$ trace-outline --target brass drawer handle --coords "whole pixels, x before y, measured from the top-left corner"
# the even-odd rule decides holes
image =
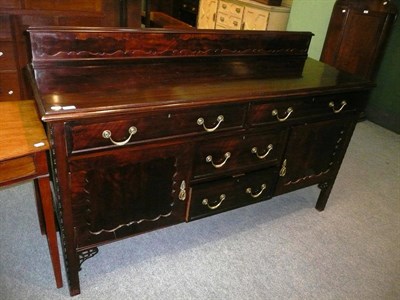
[[[285,113],[286,116],[282,118],[280,118],[278,114],[279,114],[277,109],[274,109],[272,112],[272,116],[276,116],[277,120],[280,122],[286,121],[293,112],[295,110],[291,107],[287,108],[287,109]]]
[[[284,177],[286,176],[287,168],[287,159],[285,159],[282,164],[282,166],[280,170],[279,175],[280,177]]]
[[[208,132],[212,132],[216,130],[224,120],[224,116],[223,115],[219,115],[217,118],[217,123],[215,127],[211,128],[207,128],[204,123],[205,123],[204,118],[198,118],[197,123],[200,127],[202,125],[204,129]]]
[[[273,147],[272,143],[267,146],[267,150],[265,154],[264,155],[260,155],[259,156],[257,147],[253,147],[251,150],[251,153],[255,154],[259,159],[263,159],[268,156],[271,151],[272,151]]]
[[[335,103],[333,101],[329,102],[329,107],[332,108],[333,111],[336,115],[336,113],[340,113],[347,104],[347,103],[344,99],[341,103],[341,107],[339,109],[335,109]]]
[[[206,206],[210,209],[213,210],[218,208],[226,198],[226,195],[225,194],[221,194],[219,198],[220,200],[216,205],[212,206],[209,204],[209,200],[205,198],[205,199],[202,200],[202,204]]]
[[[186,184],[184,179],[181,183],[180,187],[180,191],[178,196],[179,200],[184,201],[186,198]]]
[[[265,183],[261,185],[261,188],[259,192],[255,194],[253,194],[252,189],[250,187],[246,189],[246,192],[248,195],[249,193],[252,198],[258,198],[264,191],[265,189],[266,191],[267,185]]]
[[[231,156],[231,153],[230,152],[226,152],[224,155],[225,158],[223,162],[219,164],[215,164],[213,161],[213,157],[210,155],[209,154],[206,158],[206,162],[208,163],[210,163],[216,168],[220,168],[225,165],[228,160]]]
[[[129,136],[126,140],[118,142],[113,140],[111,136],[112,134],[110,130],[104,130],[102,134],[102,136],[104,139],[108,139],[114,144],[118,146],[121,146],[127,144],[133,135],[137,133],[137,129],[135,126],[131,126],[128,130]]]

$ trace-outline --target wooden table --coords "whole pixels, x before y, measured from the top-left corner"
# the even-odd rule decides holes
[[[29,100],[25,101],[0,102],[0,110],[1,114],[0,123],[0,187],[6,186],[23,181],[33,179],[35,184],[36,202],[40,226],[42,234],[46,234],[57,288],[59,288],[63,286],[57,240],[54,213],[52,201],[47,160],[47,151],[49,147],[45,132],[37,114],[34,101]]]

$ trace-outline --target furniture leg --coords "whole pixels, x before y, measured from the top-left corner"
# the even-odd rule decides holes
[[[66,271],[68,279],[69,288],[70,296],[74,296],[80,294],[79,269],[80,270],[78,254],[76,253],[75,249],[66,249],[66,252],[64,257],[66,261],[65,263],[66,267]],[[74,256],[72,259],[68,257],[68,252],[72,252],[73,251],[74,252]]]
[[[50,186],[49,177],[42,177],[35,180],[39,188],[40,197],[41,205],[40,207],[43,212],[45,227],[46,236],[47,238],[50,255],[57,288],[61,288],[63,286],[60,261],[57,240],[55,223],[54,212],[52,201]]]
[[[317,201],[315,208],[319,211],[323,211],[324,210],[328,199],[330,194],[333,187],[334,180],[330,182],[326,182],[318,184],[318,186],[321,190],[320,194]]]
[[[44,218],[43,213],[43,208],[41,202],[40,190],[39,186],[38,181],[36,178],[34,181],[35,199],[39,224],[40,230],[42,235],[44,235],[46,234],[46,230]]]

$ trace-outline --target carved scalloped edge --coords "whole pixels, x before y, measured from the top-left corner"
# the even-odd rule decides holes
[[[325,170],[327,171],[323,171],[318,174],[315,174],[307,176],[291,181],[288,182],[284,184],[286,186],[299,183],[299,182],[310,179],[319,177],[328,173],[329,171],[330,173],[330,169]]]
[[[43,58],[53,57],[54,58],[73,57],[77,58],[110,57],[110,58],[117,57],[139,57],[144,56],[148,57],[155,56],[170,56],[189,55],[198,56],[214,54],[223,54],[227,55],[232,54],[266,54],[299,53],[305,53],[308,51],[305,49],[298,50],[293,48],[281,49],[261,49],[246,49],[242,50],[232,49],[215,49],[201,50],[179,49],[169,49],[162,51],[157,51],[131,50],[127,51],[123,50],[117,50],[111,53],[102,52],[78,51],[70,51],[68,52],[64,51],[60,51],[54,54],[42,53],[38,54],[38,57]]]
[[[123,227],[128,227],[134,224],[138,224],[143,222],[146,221],[156,221],[163,217],[169,217],[172,213],[172,208],[171,211],[169,213],[165,214],[161,214],[153,219],[145,219],[135,220],[125,224],[121,224],[116,227],[112,229],[102,229],[98,231],[94,232],[90,230],[88,230],[90,234],[97,235],[98,235],[104,232],[110,233],[114,232],[119,229]]]

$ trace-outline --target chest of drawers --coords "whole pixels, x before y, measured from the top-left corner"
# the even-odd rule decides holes
[[[274,3],[259,2],[246,0],[201,0],[199,3],[199,10],[197,22],[197,28],[202,29],[238,30],[286,30],[287,23],[289,18],[290,8],[282,6],[270,6]]]
[[[30,28],[33,61],[29,68],[29,76],[43,120],[46,124],[50,142],[53,179],[58,218],[71,296],[80,293],[79,272],[82,262],[94,255],[102,244],[178,223],[191,221],[271,198],[275,195],[316,184],[322,189],[315,208],[323,211],[360,112],[363,108],[366,95],[372,86],[370,82],[356,78],[306,57],[311,33],[271,32],[186,31],[124,30],[93,28]]]

